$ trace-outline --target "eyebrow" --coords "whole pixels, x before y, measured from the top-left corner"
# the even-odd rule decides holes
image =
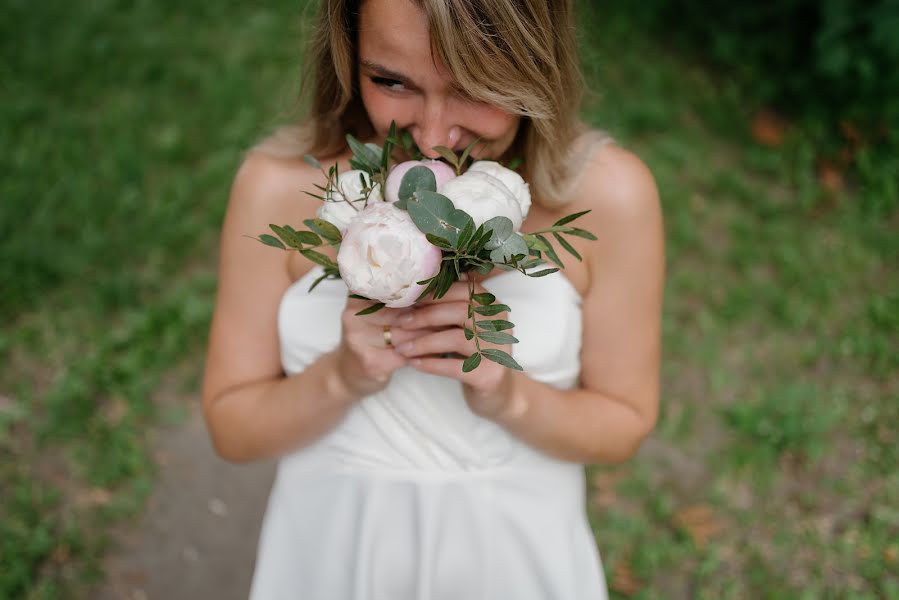
[[[385,78],[394,79],[402,83],[411,85],[417,87],[414,83],[408,76],[392,70],[384,66],[374,62],[366,60],[363,60],[359,63],[364,67],[375,72],[380,76]]]

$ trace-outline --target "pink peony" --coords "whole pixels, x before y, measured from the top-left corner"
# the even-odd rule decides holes
[[[337,261],[341,277],[351,292],[382,303],[391,308],[400,308],[412,305],[425,288],[415,282],[434,277],[440,270],[442,259],[441,250],[428,242],[425,236],[416,226],[407,212],[385,202],[375,202],[366,208],[351,222],[338,251]]]
[[[456,175],[454,169],[447,164],[439,160],[423,160],[421,161],[408,161],[395,165],[390,171],[386,180],[384,197],[387,202],[395,202],[399,200],[399,190],[403,176],[412,168],[416,166],[422,166],[431,170],[435,176],[438,191],[442,185],[457,176]]]

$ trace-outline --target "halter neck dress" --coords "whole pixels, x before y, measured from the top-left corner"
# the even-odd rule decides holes
[[[586,515],[584,465],[551,458],[468,409],[458,381],[403,368],[395,372],[387,388],[358,402],[335,428],[314,442],[281,459],[263,523],[251,593],[251,600],[603,600],[608,597],[600,559]],[[519,343],[512,346],[512,354],[531,378],[558,388],[571,388],[578,382],[582,321],[580,295],[561,272],[536,279],[511,270],[489,278],[483,286],[509,307]],[[288,376],[299,372],[339,344],[340,318],[348,292],[342,280],[326,280],[310,293],[307,288],[323,272],[316,266],[286,290],[279,309],[278,324],[283,369]]]

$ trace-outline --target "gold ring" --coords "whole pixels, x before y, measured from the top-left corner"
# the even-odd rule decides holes
[[[383,330],[383,337],[386,347],[393,348],[392,338],[391,325],[384,325]]]

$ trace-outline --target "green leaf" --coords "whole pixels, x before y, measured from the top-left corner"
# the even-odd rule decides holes
[[[488,331],[481,331],[477,336],[483,341],[495,344],[511,344],[518,343],[519,340],[513,336],[507,333]]]
[[[506,168],[514,171],[523,163],[523,159],[521,157],[517,157],[512,159],[506,164]]]
[[[416,192],[413,198],[407,203],[407,209],[412,220],[421,231],[426,234],[430,233],[448,240],[454,244],[457,240],[463,226],[465,217],[470,218],[462,211],[457,211],[450,200],[437,192],[423,191]]]
[[[503,366],[516,370],[523,371],[523,369],[514,359],[511,355],[501,350],[493,348],[486,348],[481,350],[481,354],[486,358]]]
[[[305,162],[312,167],[319,170],[322,168],[320,161],[310,154],[307,154],[303,156],[304,163]]]
[[[590,209],[571,214],[564,217],[555,222],[552,226],[561,226],[573,221],[578,218],[592,211]]]
[[[575,257],[578,261],[582,261],[581,255],[575,250],[573,246],[558,233],[552,233],[555,238],[563,248]]]
[[[261,234],[258,239],[264,244],[284,250],[286,250],[286,246],[277,238],[271,235],[267,234]]]
[[[399,200],[403,204],[396,207],[401,208],[406,208],[406,204],[413,196],[418,191],[425,191],[436,192],[436,179],[434,173],[429,168],[422,166],[415,166],[405,173],[401,181],[398,193]]]
[[[302,243],[315,246],[321,245],[322,241],[320,237],[314,233],[310,231],[298,231],[294,233],[296,236]]]
[[[489,331],[501,331],[513,328],[514,324],[507,320],[483,320],[475,322],[479,328]]]
[[[463,363],[463,372],[467,373],[473,370],[478,367],[481,361],[481,355],[479,352],[475,352],[466,359]]]
[[[301,254],[313,262],[327,268],[337,268],[337,266],[331,258],[317,251],[309,249],[300,250]]]
[[[318,234],[332,244],[339,244],[342,240],[342,236],[339,229],[335,225],[324,219],[315,218],[313,219],[305,219],[303,222],[307,227]]]
[[[404,149],[411,159],[416,160],[420,160],[424,157],[416,144],[413,137],[409,131],[404,129],[400,135],[400,142]]]
[[[456,280],[453,267],[451,263],[448,261],[443,263],[442,268],[437,278],[437,284],[435,289],[434,298],[437,299],[442,298]]]
[[[433,245],[438,247],[442,249],[451,250],[453,249],[453,245],[449,241],[444,238],[428,233],[426,235],[427,240]]]
[[[540,258],[531,258],[519,264],[519,267],[523,269],[529,269],[540,265],[546,262]]]
[[[295,234],[295,233],[291,228],[270,224],[269,226],[287,246],[302,250],[302,244]]]
[[[546,239],[546,238],[538,234],[538,238],[548,246],[548,247],[545,251],[549,258],[554,262],[560,267],[564,268],[564,264],[558,256],[555,251]]]
[[[514,226],[511,220],[503,216],[497,216],[485,221],[483,224],[485,230],[490,230],[491,234],[490,238],[485,245],[485,249],[492,250],[501,246],[514,232]]]
[[[531,273],[525,273],[530,277],[542,277],[559,271],[559,268],[550,268]]]
[[[316,279],[311,285],[308,291],[311,292],[324,280],[329,277],[330,273],[326,272],[325,273]]]
[[[474,332],[470,329],[467,327],[463,327],[463,329],[466,340],[471,340],[474,336]]]
[[[546,242],[536,235],[534,234],[525,234],[522,236],[526,243],[529,248],[534,250],[543,251],[547,250],[549,246]]]
[[[380,151],[376,151],[361,142],[349,133],[346,137],[347,142],[354,156],[356,162],[361,169],[367,171],[371,174],[379,170],[381,161]]]
[[[472,295],[471,298],[481,305],[488,305],[493,303],[496,299],[494,295],[490,293],[477,293]]]
[[[354,314],[357,316],[362,316],[374,313],[383,308],[384,308],[385,304],[383,303],[376,303]]]
[[[461,232],[460,233],[456,244],[460,251],[465,251],[475,231],[474,228],[474,223],[473,219],[469,219],[465,224]]]
[[[426,281],[428,282],[426,287],[416,300],[416,302],[421,300],[426,297],[436,288],[437,282],[437,276],[435,276]],[[419,282],[420,285],[424,285],[425,283]]]
[[[393,147],[396,143],[397,137],[397,130],[395,121],[392,120],[389,129],[381,155],[381,171],[386,173],[388,169]]]
[[[437,152],[442,157],[452,166],[458,170],[458,168],[460,165],[459,159],[455,152],[451,149],[447,147],[443,146],[436,146],[431,149]]]
[[[597,236],[590,232],[582,229],[576,228],[571,228],[566,232],[572,235],[577,236],[585,239],[592,240],[597,240]]]
[[[529,250],[523,239],[517,234],[513,234],[499,247],[490,251],[490,258],[495,262],[505,262],[509,261],[513,262],[519,259],[515,257],[522,257],[527,256]]]
[[[495,266],[492,262],[485,262],[487,263],[479,264],[476,268],[478,273],[485,276],[491,273]]]
[[[481,138],[479,136],[467,146],[463,151],[459,160],[459,165],[464,165],[470,154],[473,149],[481,142]]]
[[[492,305],[474,307],[474,311],[479,314],[485,316],[492,316],[498,314],[502,312],[511,312],[511,308],[504,304],[490,304]]]

